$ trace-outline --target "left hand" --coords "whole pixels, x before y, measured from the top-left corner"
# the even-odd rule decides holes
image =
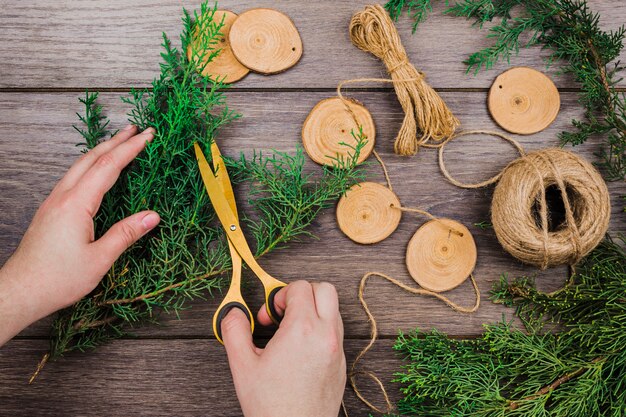
[[[100,144],[81,157],[60,181],[37,211],[18,248],[0,271],[0,346],[31,323],[76,302],[93,290],[117,258],[131,245],[157,225],[160,220],[158,214],[152,211],[139,212],[117,223],[99,239],[95,240],[93,219],[99,208],[104,195],[115,183],[124,167],[134,159],[154,137],[154,130],[150,128],[138,135],[135,126],[129,126],[107,141]]]

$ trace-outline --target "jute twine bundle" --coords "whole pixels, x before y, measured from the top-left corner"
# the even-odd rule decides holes
[[[429,86],[425,80],[424,74],[420,72],[410,63],[397,31],[391,19],[383,7],[379,5],[370,5],[352,17],[350,24],[350,36],[353,44],[362,50],[371,53],[383,61],[391,77],[396,94],[405,114],[403,122],[394,144],[395,152],[400,155],[413,155],[418,151],[420,146],[428,146],[430,141],[435,142],[429,146],[436,146],[453,135],[460,123],[447,106],[440,96]],[[362,79],[361,81],[389,81],[376,79]]]
[[[486,134],[502,138],[513,144],[522,156],[509,164],[499,173],[490,179],[474,184],[463,183],[454,179],[446,169],[443,157],[445,146],[439,148],[439,164],[444,177],[454,185],[464,188],[478,188],[497,182],[491,205],[491,220],[498,240],[505,250],[521,261],[544,269],[563,264],[574,265],[599,244],[607,232],[611,209],[609,191],[599,172],[586,160],[571,152],[555,148],[544,149],[526,155],[517,141],[497,132],[467,131],[457,135]],[[548,187],[558,187],[565,213],[565,221],[550,231],[550,214],[546,194]]]

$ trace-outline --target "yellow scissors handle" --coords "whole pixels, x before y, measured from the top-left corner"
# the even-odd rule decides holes
[[[229,241],[237,251],[239,255],[243,260],[257,276],[261,282],[264,288],[266,310],[271,320],[278,326],[282,317],[276,309],[274,299],[279,290],[287,285],[287,284],[271,276],[259,265],[251,252],[238,223],[239,222],[223,222]]]
[[[231,309],[236,308],[240,309],[246,316],[250,324],[251,332],[254,333],[254,317],[251,311],[243,299],[240,288],[241,282],[242,261],[229,239],[228,243],[232,261],[232,274],[231,283],[228,291],[222,302],[216,311],[213,316],[213,332],[219,342],[223,344],[221,324],[223,320]]]

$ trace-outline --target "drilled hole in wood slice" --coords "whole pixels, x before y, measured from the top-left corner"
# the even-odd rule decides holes
[[[235,56],[241,63],[256,72],[264,74],[272,74],[284,71],[296,64],[301,57],[303,48],[301,39],[297,29],[289,17],[280,12],[270,9],[259,8],[249,10],[241,14],[233,24],[229,34],[230,43]]]
[[[213,17],[213,22],[217,23],[223,21],[223,25],[220,31],[224,37],[220,39],[220,44],[214,46],[220,50],[219,54],[203,68],[202,74],[220,80],[225,83],[232,83],[241,79],[247,75],[250,70],[239,62],[234,55],[227,39],[232,25],[237,18],[236,14],[232,12],[224,10],[217,10]],[[197,47],[197,42],[193,41],[187,48],[187,56],[190,61],[193,57],[193,48]],[[208,56],[205,56],[204,62],[208,61]],[[193,34],[197,39],[197,31]],[[203,18],[200,15],[199,20]]]
[[[488,101],[489,110],[496,123],[509,132],[521,134],[531,134],[536,133],[546,128],[555,120],[560,108],[560,98],[559,93],[553,82],[544,74],[531,68],[523,67],[517,67],[506,71],[498,76],[490,89]]]
[[[374,147],[375,139],[375,126],[371,115],[365,107],[352,100],[343,100],[337,97],[333,97],[319,102],[311,111],[303,124],[302,133],[303,146],[312,160],[320,164],[331,165],[335,162],[332,158],[339,156],[347,157],[353,150],[346,146],[341,144],[342,142],[353,146],[357,144],[357,140],[351,133],[358,134],[360,125],[367,141],[358,158],[358,163],[363,162],[371,153]],[[354,116],[347,110],[346,105],[352,110]]]
[[[337,220],[340,230],[353,241],[363,244],[372,244],[382,241],[395,231],[401,219],[401,211],[391,206],[400,207],[400,203],[396,195],[386,187],[377,183],[365,182],[352,186],[340,200],[337,206]]]
[[[456,287],[465,281],[473,271],[477,261],[477,250],[473,237],[467,228],[460,223],[449,219],[438,219],[429,221],[419,228],[411,239],[407,247],[406,264],[410,274],[419,285],[426,289],[437,292],[447,291]]]

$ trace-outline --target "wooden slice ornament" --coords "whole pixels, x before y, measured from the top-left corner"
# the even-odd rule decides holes
[[[489,110],[493,118],[498,125],[509,132],[521,134],[531,134],[536,133],[546,128],[555,120],[560,108],[560,98],[559,93],[555,85],[545,74],[528,67],[516,67],[504,72],[497,77],[490,89],[488,101]]]
[[[400,203],[396,195],[388,188],[380,184],[371,182],[363,182],[350,188],[340,200],[337,206],[337,220],[340,230],[353,241],[363,244],[372,244],[382,241],[395,231],[401,219],[401,211],[391,207],[400,207]]]
[[[238,17],[235,13],[225,10],[217,10],[212,18],[214,22],[224,22],[220,31],[222,35],[217,43],[214,47],[220,50],[219,54],[203,68],[202,75],[218,79],[225,83],[233,83],[245,77],[250,71],[247,67],[241,64],[234,55],[232,51],[229,39],[229,34],[232,26]],[[194,42],[187,49],[187,56],[190,61],[193,55]],[[204,61],[208,61],[208,55]],[[201,15],[199,19],[203,19]]]
[[[451,290],[465,281],[473,271],[477,261],[477,250],[473,237],[467,228],[460,223],[450,219],[440,218],[426,223],[418,229],[409,242],[406,255],[406,264],[410,274],[419,285],[428,290],[436,292]]]
[[[372,116],[364,106],[354,100],[342,99],[338,97],[334,97],[323,100],[316,104],[307,117],[302,127],[302,137],[304,149],[312,160],[319,164],[332,166],[335,162],[333,158],[342,157],[347,157],[353,150],[341,143],[356,145],[357,140],[351,133],[358,134],[360,126],[367,142],[361,151],[357,162],[361,163],[370,155],[374,147],[375,139],[375,126]]]
[[[282,13],[272,9],[259,8],[249,10],[241,14],[233,23],[229,35],[230,44],[237,60],[253,71],[264,74],[274,74],[287,70],[296,64],[302,56],[303,47],[299,32],[289,17]]]

